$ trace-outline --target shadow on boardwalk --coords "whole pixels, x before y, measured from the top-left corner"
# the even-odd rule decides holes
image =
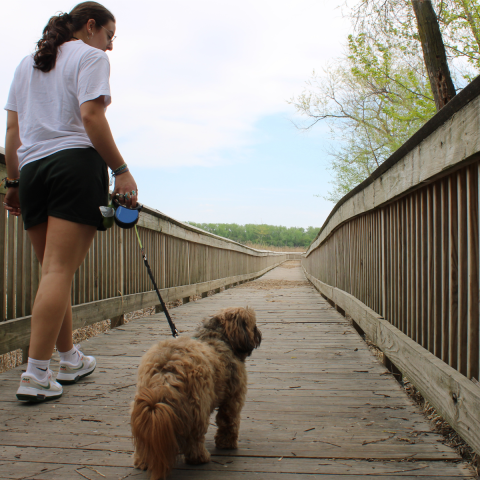
[[[300,268],[279,267],[258,280],[207,298],[178,307],[172,312],[175,322],[183,335],[189,335],[201,318],[229,306],[250,306],[255,308],[263,339],[262,345],[247,361],[249,376],[249,390],[244,410],[238,451],[215,451],[213,440],[214,419],[207,435],[207,447],[213,454],[211,463],[200,467],[189,467],[180,462],[170,480],[194,479],[325,480],[345,478],[353,480],[366,478],[387,479],[400,476],[404,479],[462,478],[475,477],[473,473],[431,428],[394,379],[371,354],[365,344],[348,322],[327,303],[305,279]],[[37,405],[21,405],[14,399],[21,368],[0,375],[0,479],[92,479],[148,479],[149,475],[131,467],[132,444],[130,439],[129,404],[134,395],[136,370],[141,356],[153,342],[169,337],[169,329],[162,314],[133,322],[86,342],[83,350],[98,357],[97,371],[80,384],[65,387],[64,396],[58,401]]]

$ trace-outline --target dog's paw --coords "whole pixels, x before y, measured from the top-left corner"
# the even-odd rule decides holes
[[[228,436],[215,436],[215,444],[217,449],[223,449],[227,450],[236,449],[238,448],[238,442],[236,437]]]
[[[186,463],[190,465],[199,465],[207,463],[211,462],[210,461],[210,453],[205,449],[201,454],[193,456],[187,456],[185,453],[185,463]]]
[[[216,442],[216,447],[217,449],[228,450],[233,450],[238,448],[238,446],[237,442]]]
[[[135,458],[133,464],[135,468],[142,470],[144,470],[144,471],[148,469],[148,465],[145,463],[143,463],[136,459]]]
[[[134,467],[141,470],[146,471],[148,469],[148,465],[144,463],[138,463],[134,464]]]

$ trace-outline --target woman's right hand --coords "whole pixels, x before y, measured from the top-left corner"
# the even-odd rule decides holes
[[[130,172],[126,172],[119,175],[115,177],[115,187],[112,195],[112,199],[116,199],[119,203],[128,207],[136,207],[138,195],[138,191],[136,183],[133,177]],[[129,194],[125,197],[124,194]]]
[[[21,214],[19,198],[18,187],[11,187],[7,189],[7,193],[5,197],[3,202],[5,210],[7,210],[11,214],[15,216],[20,216]]]

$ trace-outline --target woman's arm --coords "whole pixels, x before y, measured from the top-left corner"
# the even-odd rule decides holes
[[[7,177],[14,179],[19,178],[19,169],[17,151],[21,144],[19,133],[18,117],[17,112],[11,111],[7,111],[7,125],[5,145],[5,152],[7,171]]]
[[[105,116],[104,97],[102,96],[96,99],[85,102],[80,106],[80,111],[83,124],[88,135],[94,147],[106,163],[108,167],[114,170],[123,165],[124,161],[116,145],[107,120]],[[135,208],[138,192],[134,177],[128,172],[115,177],[115,188],[113,194],[120,194],[129,193],[131,198],[126,201],[127,206],[131,205]],[[132,191],[136,192],[135,196],[131,196]],[[119,197],[122,204],[123,202],[123,197]]]
[[[5,144],[5,158],[8,178],[15,179],[19,178],[19,168],[17,151],[21,144],[19,133],[18,117],[17,112],[11,111],[9,110],[7,114],[7,126]],[[18,192],[18,187],[10,187],[7,191],[4,201],[4,208],[17,217],[21,214]]]

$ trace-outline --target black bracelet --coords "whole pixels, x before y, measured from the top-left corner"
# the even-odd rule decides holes
[[[116,177],[122,174],[129,172],[129,171],[128,167],[125,168],[121,170],[122,171],[115,173],[116,172],[112,172],[112,176]]]
[[[19,179],[10,179],[7,177],[6,176],[3,180],[4,185],[6,188],[15,187],[19,187]]]

